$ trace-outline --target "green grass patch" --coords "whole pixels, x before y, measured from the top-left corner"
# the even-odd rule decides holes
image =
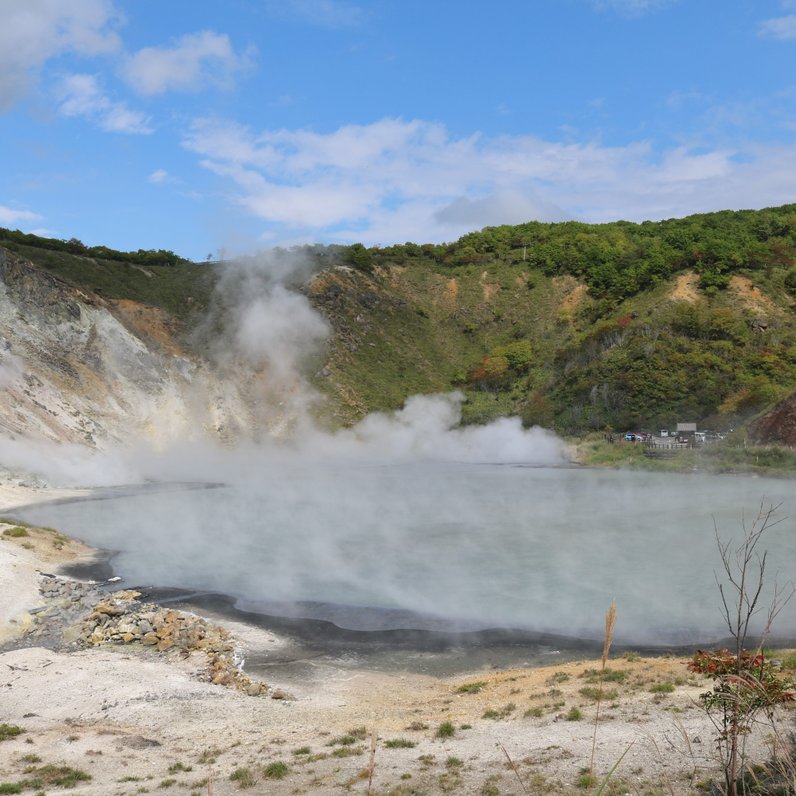
[[[614,689],[600,689],[599,686],[585,686],[579,689],[579,694],[594,701],[603,700],[610,701],[615,700],[618,696],[618,692]]]
[[[463,694],[478,693],[487,686],[487,681],[475,681],[470,683],[462,684],[456,689],[456,693]]]
[[[675,692],[675,686],[670,683],[659,683],[652,685],[649,689],[651,693],[658,694],[669,694]]]
[[[118,259],[112,254],[109,258],[84,256],[42,247],[17,244],[14,250],[20,255],[49,271],[57,274],[70,284],[112,299],[128,299],[164,309],[175,318],[184,319],[207,306],[218,272],[213,266],[185,262],[175,265],[154,263],[136,264]]]
[[[6,724],[0,724],[0,742],[12,739],[25,732],[25,730],[19,726]]]
[[[25,789],[40,790],[53,787],[74,788],[78,783],[92,780],[91,775],[78,769],[66,766],[46,765],[27,769],[25,773],[32,776],[21,783]]]
[[[623,657],[626,661],[631,662],[637,662],[641,660],[641,655],[638,653],[633,651],[629,651],[624,653]]]
[[[229,779],[237,784],[240,789],[247,789],[253,787],[256,783],[256,779],[251,769],[244,767],[240,767],[231,772]]]
[[[343,746],[335,749],[331,754],[332,757],[339,758],[344,758],[363,754],[364,750],[364,746]]]
[[[780,654],[774,653],[767,655],[768,658],[774,657],[779,659],[781,662],[781,670],[789,672],[796,672],[796,651],[790,650]]]
[[[287,764],[281,761],[275,761],[264,767],[263,772],[264,776],[270,779],[283,779],[289,772],[289,768]]]
[[[627,671],[614,669],[608,667],[602,672],[597,669],[587,669],[580,675],[590,683],[599,683],[602,679],[602,682],[624,683],[628,675]]]
[[[222,754],[222,750],[215,748],[203,750],[197,759],[197,762],[202,765],[212,764],[215,763],[217,758]]]
[[[328,746],[350,746],[356,744],[358,739],[351,735],[347,734],[348,735],[339,736],[332,739],[325,744]]]
[[[513,703],[508,703],[508,704],[499,709],[487,709],[481,717],[487,719],[499,720],[507,718],[516,709],[516,705]]]
[[[452,738],[455,734],[455,727],[449,720],[440,724],[437,729],[435,733],[435,737],[440,738]]]
[[[405,738],[398,738],[396,739],[391,739],[384,742],[384,746],[387,748],[413,748],[416,746],[416,742]]]
[[[523,717],[528,717],[539,718],[543,716],[544,712],[543,708],[540,706],[535,706],[526,710]]]
[[[188,772],[192,771],[192,766],[187,766],[180,762],[177,762],[168,767],[168,774],[174,774],[180,772]]]
[[[3,536],[11,538],[18,538],[31,536],[25,527],[20,526],[16,526],[11,528],[5,529],[3,532]]]

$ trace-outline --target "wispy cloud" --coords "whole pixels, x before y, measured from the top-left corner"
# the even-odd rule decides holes
[[[42,216],[27,210],[0,205],[0,225],[9,227],[21,224],[19,223],[27,224],[41,220]]]
[[[71,74],[62,79],[57,92],[60,101],[59,112],[66,116],[87,118],[93,121],[104,131],[131,134],[149,134],[153,132],[149,118],[141,112],[129,109],[125,103],[112,100],[102,91],[97,76],[86,74]]]
[[[624,15],[633,16],[638,16],[673,5],[680,0],[592,0],[592,4],[598,11],[611,10]]]
[[[84,55],[95,55],[116,51],[121,45],[115,29],[122,19],[112,0],[70,0],[66,3],[55,0],[25,0],[25,2],[3,2],[0,30],[0,111],[8,109],[13,102],[29,91],[44,63],[49,59],[64,53],[72,52]]]
[[[796,39],[796,13],[791,13],[776,17],[772,17],[761,22],[758,28],[758,35],[783,40]],[[796,0],[780,0],[779,4],[783,11],[796,11]]]
[[[234,203],[262,221],[271,240],[319,239],[384,243],[414,239],[425,241],[451,240],[469,230],[490,224],[517,223],[534,219],[548,221],[576,218],[598,222],[621,218],[640,221],[728,207],[752,207],[793,201],[791,174],[796,173],[796,146],[698,149],[682,146],[658,154],[646,141],[612,148],[594,143],[558,143],[530,136],[452,137],[443,125],[417,120],[384,119],[369,125],[348,125],[325,135],[305,130],[268,130],[257,133],[229,121],[198,119],[183,144],[200,157],[200,164],[228,182]]]
[[[792,14],[765,20],[760,24],[759,31],[759,35],[780,39],[796,39],[796,14]]]
[[[271,12],[282,18],[292,19],[313,25],[332,29],[351,28],[360,26],[366,19],[366,13],[360,5],[343,0],[270,0],[269,5]]]
[[[167,171],[163,169],[157,169],[148,176],[148,182],[155,184],[159,184],[167,182],[172,179]]]
[[[122,68],[122,75],[128,84],[138,93],[146,95],[157,95],[171,90],[184,91],[196,91],[210,83],[214,85],[228,85],[235,74],[248,65],[255,52],[251,49],[241,54],[235,52],[227,35],[207,30],[181,36],[172,47],[146,47],[127,57]]]

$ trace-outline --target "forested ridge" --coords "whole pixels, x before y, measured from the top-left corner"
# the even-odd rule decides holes
[[[331,401],[319,412],[331,423],[350,423],[369,411],[396,408],[411,393],[461,389],[467,394],[464,422],[481,422],[503,414],[519,414],[527,424],[539,423],[573,435],[595,430],[654,429],[689,420],[720,431],[747,423],[796,389],[796,204],[762,210],[724,211],[656,222],[595,224],[534,222],[485,228],[447,244],[408,243],[386,247],[318,246],[269,253],[269,257],[299,256],[311,262],[316,276],[302,288],[335,330],[312,378]],[[212,304],[212,285],[227,262],[191,263],[166,250],[123,253],[70,241],[53,241],[0,230],[0,242],[71,282],[109,298],[128,298],[164,308],[187,326]]]

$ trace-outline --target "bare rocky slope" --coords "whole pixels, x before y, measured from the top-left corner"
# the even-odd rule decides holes
[[[0,248],[0,386],[4,392],[0,408],[0,426],[4,437],[30,437],[102,448],[112,442],[142,440],[155,444],[206,435],[228,439],[256,425],[251,402],[245,397],[245,390],[226,373],[221,374],[180,344],[168,315],[157,309],[131,301],[108,300],[77,288],[7,250]]]
[[[796,391],[752,424],[751,434],[754,441],[763,444],[783,445],[790,447],[796,447]]]

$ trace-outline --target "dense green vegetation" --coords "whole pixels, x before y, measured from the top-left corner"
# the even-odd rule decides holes
[[[680,271],[693,268],[699,275],[701,289],[718,290],[727,287],[731,275],[741,269],[762,269],[780,266],[789,268],[789,288],[796,288],[796,271],[793,267],[796,254],[796,204],[756,211],[725,211],[657,222],[632,223],[620,222],[598,225],[570,222],[553,224],[534,222],[513,226],[490,227],[464,236],[454,244],[437,246],[408,244],[373,251],[371,259],[377,262],[384,259],[399,260],[421,257],[452,267],[470,263],[484,264],[497,260],[525,265],[549,276],[569,274],[585,281],[593,297],[603,300],[600,309],[651,288]]]
[[[137,265],[172,265],[183,264],[191,262],[168,250],[139,250],[135,252],[123,252],[103,246],[86,247],[80,240],[73,238],[65,241],[60,239],[47,238],[15,230],[0,228],[0,241],[8,248],[23,246],[50,250],[88,257]]]
[[[469,397],[465,418],[477,422],[502,413],[518,413],[529,423],[549,424],[564,432],[581,433],[596,429],[658,428],[689,420],[718,430],[734,427],[796,389],[796,319],[791,308],[796,290],[796,204],[757,211],[727,211],[656,222],[591,225],[577,222],[490,227],[447,245],[403,245],[369,250],[368,270],[387,275],[412,310],[430,321],[424,333],[406,312],[390,311],[389,327],[400,313],[410,332],[412,359],[390,356],[390,368],[418,374],[427,359],[436,363],[436,378],[428,378],[426,390],[460,385]],[[394,385],[386,370],[377,366],[391,335],[378,323],[364,355],[370,370]],[[456,280],[456,306],[439,299],[442,279]],[[687,276],[690,295],[675,294],[676,277]],[[379,401],[361,381],[365,404],[379,406]]]
[[[175,318],[185,320],[208,306],[215,279],[214,270],[205,264],[194,264],[169,251],[160,250],[156,251],[120,252],[103,246],[87,247],[77,240],[64,241],[46,238],[0,228],[0,245],[57,274],[71,284],[110,299],[129,299],[162,308]]]

